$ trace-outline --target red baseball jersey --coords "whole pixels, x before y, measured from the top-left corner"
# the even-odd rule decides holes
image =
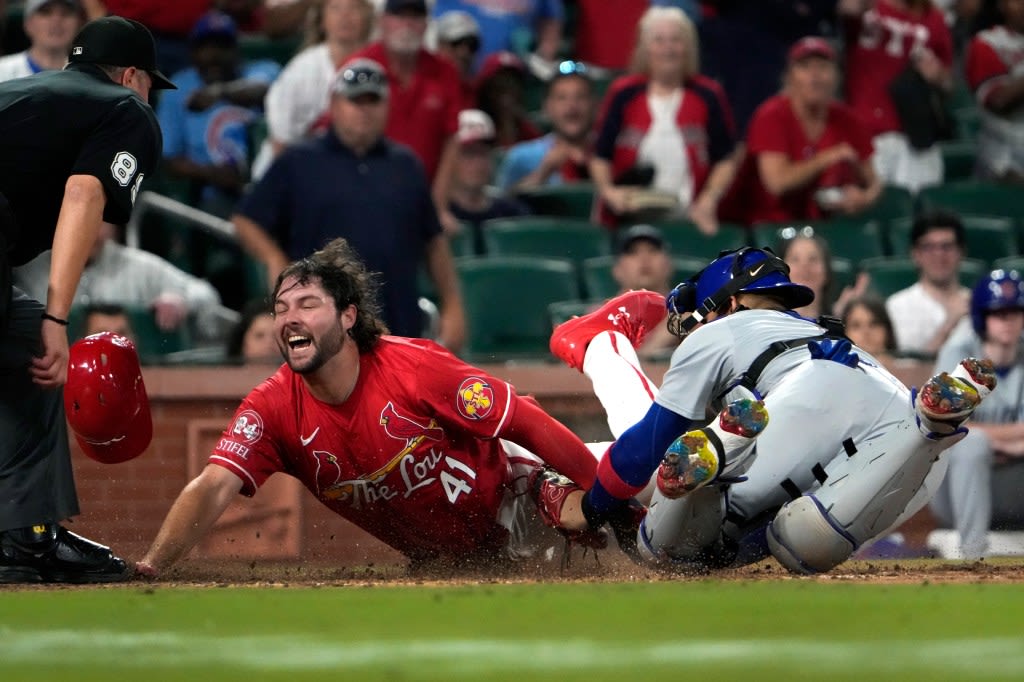
[[[389,111],[385,133],[388,138],[411,147],[423,163],[429,178],[433,179],[437,171],[446,140],[458,130],[458,113],[465,99],[458,72],[448,60],[424,50],[420,50],[416,72],[408,85],[401,85],[394,72],[382,43],[373,43],[349,58],[368,58],[378,62],[385,68],[389,81]]]
[[[888,92],[888,85],[907,67],[915,50],[928,47],[947,68],[951,67],[953,59],[952,37],[941,11],[931,5],[921,14],[898,8],[886,0],[877,0],[875,6],[865,12],[861,18],[847,23],[847,46],[845,70],[846,100],[868,125],[872,135],[901,130],[901,126],[896,110]]]
[[[749,124],[747,146],[756,188],[749,196],[752,205],[749,219],[750,223],[819,219],[825,216],[814,199],[815,192],[823,187],[862,183],[859,168],[847,163],[839,164],[825,171],[812,183],[777,197],[769,193],[761,183],[756,160],[758,155],[765,152],[781,152],[793,163],[806,161],[822,150],[846,142],[855,149],[861,161],[868,161],[873,151],[872,138],[867,128],[850,107],[835,101],[830,105],[824,131],[817,140],[810,140],[796,117],[789,98],[781,94],[766,100],[758,109]]]
[[[975,92],[980,103],[984,105],[988,96],[1005,82],[1007,76],[1019,73],[1024,63],[1024,35],[1010,30],[1004,26],[997,26],[977,34],[970,42],[965,56],[965,74],[971,90]]]
[[[351,396],[341,405],[324,404],[311,395],[302,379],[285,365],[244,399],[208,461],[236,473],[243,481],[242,493],[251,497],[272,473],[283,472],[298,478],[323,504],[412,559],[499,549],[507,542],[507,530],[495,520],[510,480],[508,459],[498,440],[520,400],[510,385],[464,363],[431,341],[384,336],[372,352],[360,355],[359,378]]]

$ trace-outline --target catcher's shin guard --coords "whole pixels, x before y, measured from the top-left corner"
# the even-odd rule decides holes
[[[959,440],[962,436],[931,440],[922,436],[914,420],[910,418],[899,423],[889,433],[862,444],[855,444],[853,453],[836,459],[825,470],[826,478],[818,491],[785,504],[768,527],[767,538],[771,553],[789,570],[800,573],[824,572],[843,562],[861,545],[889,530],[919,492],[941,452]]]

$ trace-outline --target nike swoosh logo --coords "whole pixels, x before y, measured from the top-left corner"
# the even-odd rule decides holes
[[[763,269],[764,265],[762,264],[755,269],[750,271],[749,276],[753,277],[755,276]]]
[[[300,433],[300,441],[303,446],[307,446],[315,438],[319,431],[319,426],[307,437],[303,437]]]

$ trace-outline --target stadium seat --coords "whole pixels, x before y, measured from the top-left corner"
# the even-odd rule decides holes
[[[859,214],[857,218],[864,221],[878,220],[885,229],[892,220],[913,215],[915,208],[915,200],[909,191],[901,187],[891,186],[885,186],[876,202]]]
[[[534,188],[518,192],[515,197],[528,206],[533,214],[538,215],[576,218],[586,220],[590,218],[593,206],[595,189],[591,183],[580,182]]]
[[[167,332],[158,327],[152,310],[148,307],[136,306],[124,306],[125,312],[135,336],[136,347],[142,364],[157,364],[163,362],[163,356],[186,350],[192,346],[192,341],[187,323],[180,325],[177,329]],[[83,338],[86,307],[75,305],[68,316],[69,326],[69,338],[73,340]]]
[[[830,294],[833,300],[839,296],[845,288],[853,285],[855,281],[858,270],[853,261],[847,258],[839,257],[833,257],[831,261],[833,280]]]
[[[976,215],[961,215],[965,229],[967,244],[967,256],[991,263],[999,259],[1019,254],[1014,221],[1010,218]],[[913,219],[902,219],[894,222],[890,228],[890,237],[893,241],[894,250],[893,255],[899,257],[909,256],[909,239],[913,223]]]
[[[256,34],[242,34],[239,39],[239,49],[244,60],[272,60],[283,66],[297,53],[301,40],[297,38],[279,39],[272,39]]]
[[[532,256],[569,259],[579,266],[586,258],[610,254],[610,234],[603,228],[578,219],[529,216],[516,218],[502,218],[485,221],[482,225],[484,240],[488,256]]]
[[[815,233],[826,241],[833,256],[850,259],[854,264],[868,258],[883,256],[887,254],[883,229],[879,220],[866,220],[851,217],[811,223]],[[770,244],[773,248],[779,245],[787,236],[785,229],[791,225],[775,224],[774,241]],[[769,226],[761,223],[756,229],[763,231]],[[799,220],[793,226],[802,225]]]
[[[959,181],[926,188],[920,191],[921,207],[928,208],[943,207],[965,214],[985,215],[1006,217],[1016,219],[1024,210],[1024,193],[1017,187],[974,181]]]
[[[980,115],[977,105],[972,105],[957,108],[953,110],[953,116],[956,126],[956,133],[959,140],[976,140],[980,129]]]
[[[602,301],[587,300],[589,301],[574,300],[572,301],[560,301],[552,303],[548,306],[548,310],[552,327],[556,326],[574,317],[583,315],[590,312],[600,305]]]
[[[456,259],[456,268],[460,281],[469,330],[467,343],[462,357],[474,362],[501,362],[511,359],[546,359],[550,357],[548,343],[552,328],[548,307],[556,301],[580,300],[580,291],[573,263],[569,260],[552,258],[488,256]]]
[[[1016,270],[1022,274],[1024,274],[1024,256],[1011,256],[995,260],[992,264],[993,269],[998,268],[1006,270]]]
[[[708,236],[700,232],[696,225],[690,221],[680,220],[659,221],[653,224],[662,231],[666,241],[670,247],[673,257],[696,258],[707,262],[715,258],[722,250],[735,249],[748,244],[751,234],[746,228],[725,223],[721,224],[716,235]]]
[[[944,162],[944,182],[948,182],[968,180],[973,176],[977,154],[977,143],[972,140],[958,140],[940,143],[939,147]]]
[[[868,259],[860,264],[861,269],[871,276],[871,289],[881,297],[886,298],[897,291],[908,287],[915,283],[918,278],[916,266],[910,258],[900,257],[883,257]],[[959,276],[960,281],[964,286],[972,287],[980,276],[987,270],[987,265],[981,260],[966,258],[962,261]]]
[[[620,288],[613,276],[612,270],[615,262],[615,256],[601,256],[586,259],[582,266],[582,274],[584,290],[584,296],[589,299],[603,301],[616,295],[620,292]],[[670,282],[673,285],[690,277],[704,268],[708,261],[700,258],[681,257],[672,259],[674,267]]]

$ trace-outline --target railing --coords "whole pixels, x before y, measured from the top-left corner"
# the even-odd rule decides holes
[[[129,247],[140,248],[140,233],[143,220],[147,212],[154,211],[186,221],[190,227],[197,228],[206,233],[231,242],[237,242],[238,240],[233,224],[229,221],[210,214],[178,201],[152,191],[144,191],[139,193],[130,219],[126,227],[126,242]]]

